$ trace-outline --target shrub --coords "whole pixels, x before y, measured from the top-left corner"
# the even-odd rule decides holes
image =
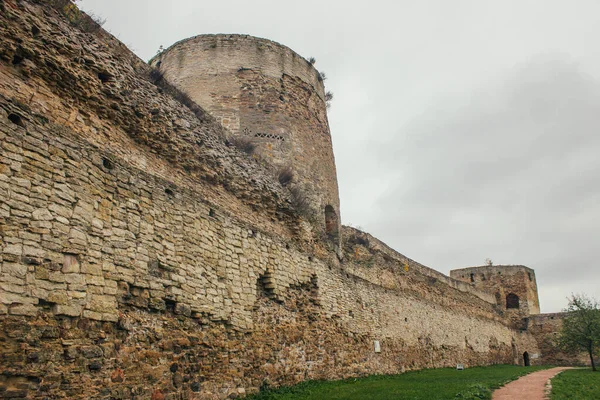
[[[80,17],[78,23],[76,24],[79,28],[85,32],[92,33],[97,31],[106,23],[106,19],[92,13],[88,15],[80,12]]]
[[[283,187],[285,187],[290,183],[293,181],[294,175],[292,168],[288,165],[283,167],[279,169],[278,175],[278,179],[280,183]]]
[[[318,80],[321,81],[321,82],[326,80],[327,78],[326,74],[323,72],[319,72],[318,75]]]
[[[74,1],[68,0],[48,0],[47,3],[53,7],[62,11],[64,9],[73,6]],[[44,2],[42,1],[38,1],[42,3]]]
[[[234,136],[228,139],[228,143],[234,146],[243,152],[250,155],[253,154],[256,149],[256,144],[252,142],[250,138],[243,136]]]
[[[153,83],[158,85],[158,83],[164,79],[164,74],[159,70],[155,68],[151,70],[149,76]]]
[[[292,187],[288,187],[291,195],[290,197],[293,208],[297,211],[299,215],[305,218],[311,222],[314,218],[314,217],[310,203],[310,200],[305,190],[298,186],[294,186]]]
[[[93,14],[89,15],[79,10],[75,4],[76,0],[48,0],[48,4],[64,15],[69,21],[73,25],[88,33],[97,32],[106,21],[105,19]]]
[[[316,63],[316,59],[314,57],[310,57],[308,60],[308,62],[312,65],[314,65]]]
[[[331,91],[327,91],[325,94],[325,100],[327,109],[328,108],[330,108],[331,104],[331,102],[334,96],[332,92]]]

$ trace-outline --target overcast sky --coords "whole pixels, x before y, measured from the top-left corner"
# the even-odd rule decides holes
[[[286,45],[305,57],[315,56],[317,69],[327,73],[326,87],[335,94],[329,116],[337,165],[343,223],[361,227],[407,256],[446,274],[451,269],[483,264],[488,257],[496,264],[524,264],[536,270],[542,312],[561,311],[571,293],[585,293],[600,300],[600,269],[597,252],[600,235],[600,123],[600,51],[598,46],[600,1],[512,0],[317,1],[137,0],[81,0],[80,7],[108,19],[104,26],[145,60],[182,38],[205,33],[241,33],[268,38]]]

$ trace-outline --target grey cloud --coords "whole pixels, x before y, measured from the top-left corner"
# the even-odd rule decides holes
[[[371,229],[394,247],[444,272],[448,269],[480,264],[488,256],[500,263],[525,263],[536,269],[541,282],[551,284],[561,283],[561,292],[566,297],[583,275],[595,281],[600,280],[600,269],[594,267],[595,243],[600,225],[600,210],[597,206],[600,195],[600,137],[597,133],[597,121],[600,109],[600,84],[570,60],[555,56],[542,56],[516,68],[504,79],[454,100],[461,107],[446,107],[435,104],[420,117],[404,125],[391,140],[379,144],[372,152],[384,165],[395,185],[377,199],[374,207],[379,211],[370,224]]]

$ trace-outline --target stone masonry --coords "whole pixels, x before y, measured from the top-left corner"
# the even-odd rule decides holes
[[[298,210],[291,190],[279,182],[276,168],[229,145],[227,139],[236,126],[179,100],[152,79],[152,69],[108,33],[87,23],[72,4],[66,1],[0,0],[0,222],[0,398],[151,399],[220,399],[241,397],[267,386],[291,385],[307,379],[335,379],[435,367],[522,363],[522,353],[535,354],[531,362],[542,363],[549,346],[541,344],[540,323],[517,327],[498,304],[495,293],[488,288],[443,275],[392,250],[371,235],[343,226],[336,249],[322,233],[329,224],[325,207],[311,217]],[[328,126],[327,139],[320,143],[325,164],[315,168],[308,159],[299,161],[307,176],[329,166],[333,167],[324,178],[323,202],[339,207]],[[301,138],[297,148],[308,145]],[[382,351],[374,352],[377,340]]]

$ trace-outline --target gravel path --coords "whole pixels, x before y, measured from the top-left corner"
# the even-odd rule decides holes
[[[535,372],[520,378],[518,380],[511,382],[495,391],[492,396],[492,400],[543,400],[547,399],[545,389],[548,382],[552,377],[565,370],[571,368],[565,367],[559,367]]]

